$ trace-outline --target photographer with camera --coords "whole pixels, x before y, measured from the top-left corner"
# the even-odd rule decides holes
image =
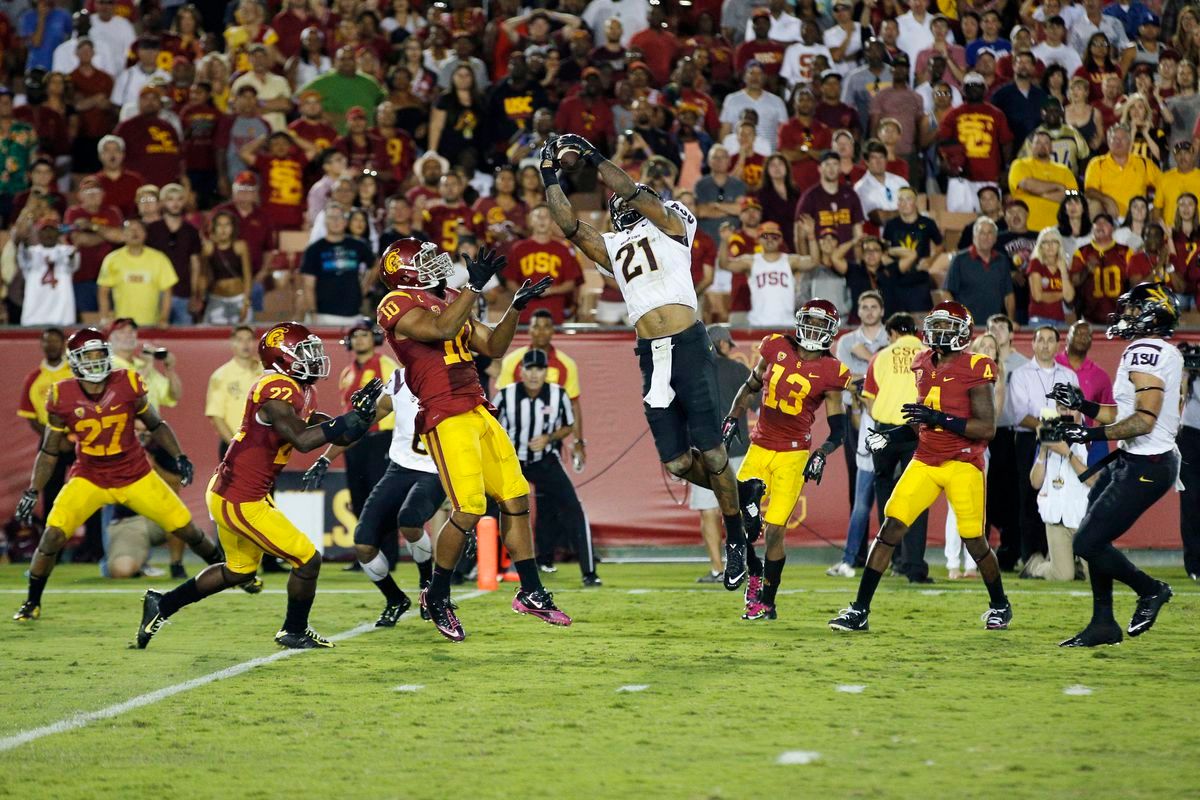
[[[1079,423],[1079,416],[1060,406],[1054,412],[1044,411],[1038,431],[1039,450],[1029,477],[1031,485],[1036,492],[1038,509],[1046,530],[1047,554],[1033,553],[1026,562],[1022,577],[1062,581],[1073,580],[1076,574],[1072,543],[1076,529],[1087,511],[1089,486],[1096,480],[1091,475],[1084,484],[1079,478],[1087,469],[1088,448],[1083,444],[1067,444],[1063,439],[1060,427],[1062,423]]]
[[[182,381],[175,368],[176,357],[165,348],[158,348],[140,343],[138,336],[138,323],[130,318],[117,318],[109,328],[109,343],[111,348],[113,368],[135,371],[147,385],[147,396],[152,406],[160,411],[177,405],[182,396]]]
[[[1185,388],[1185,402],[1182,414],[1181,426],[1176,442],[1181,455],[1182,463],[1179,476],[1184,488],[1180,493],[1180,532],[1184,550],[1184,564],[1189,577],[1200,582],[1200,397],[1197,393],[1196,381],[1200,371],[1200,344],[1183,342],[1179,344],[1178,348],[1183,357]]]

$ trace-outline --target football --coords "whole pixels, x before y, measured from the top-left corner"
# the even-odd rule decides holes
[[[573,145],[568,144],[559,148],[557,156],[560,164],[568,172],[577,170],[580,167],[582,159],[582,151]]]

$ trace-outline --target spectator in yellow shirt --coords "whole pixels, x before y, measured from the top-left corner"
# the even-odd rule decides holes
[[[98,279],[99,308],[102,324],[108,324],[114,317],[131,319],[141,326],[168,327],[171,304],[171,287],[178,282],[178,277],[170,261],[164,253],[146,246],[146,227],[140,219],[130,218],[123,225],[125,246],[110,253],[103,260]]]
[[[176,357],[164,348],[143,347],[138,338],[138,326],[135,320],[128,318],[118,318],[109,330],[109,341],[112,352],[112,364],[114,369],[133,370],[141,376],[147,388],[147,396],[151,404],[159,410],[176,406],[182,395],[182,382],[175,369]],[[156,370],[156,364],[161,364],[163,371]],[[153,355],[153,359],[145,358],[148,354]]]
[[[1089,162],[1085,175],[1085,195],[1090,202],[1101,205],[1102,210],[1115,218],[1122,217],[1126,214],[1130,199],[1136,196],[1148,196],[1151,187],[1157,187],[1161,179],[1161,173],[1155,164],[1144,157],[1131,153],[1131,135],[1127,123],[1118,123],[1108,129],[1107,138],[1110,152]]]
[[[1078,181],[1068,168],[1052,160],[1053,140],[1047,131],[1038,129],[1031,135],[1031,151],[1030,156],[1016,159],[1010,167],[1009,182],[1012,198],[1023,200],[1029,209],[1028,228],[1038,233],[1044,228],[1056,226],[1058,209],[1064,200],[1066,190],[1078,188]]]
[[[1168,228],[1174,227],[1178,198],[1186,192],[1200,197],[1200,170],[1196,170],[1196,152],[1191,140],[1175,142],[1173,148],[1175,168],[1163,174],[1154,197],[1154,209],[1156,218],[1165,222]]]
[[[247,398],[254,383],[264,372],[256,353],[257,339],[252,328],[241,324],[232,330],[230,338],[232,358],[213,372],[208,382],[204,412],[220,437],[218,452],[222,459],[233,437],[241,427]]]

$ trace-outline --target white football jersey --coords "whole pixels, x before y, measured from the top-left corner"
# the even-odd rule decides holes
[[[685,234],[678,239],[667,235],[646,218],[627,230],[602,234],[610,262],[610,269],[598,266],[602,273],[615,279],[625,300],[631,325],[635,324],[640,317],[654,308],[674,304],[697,308],[696,294],[691,275],[691,247],[697,225],[695,217],[683,204],[676,201],[668,201],[664,205],[678,214],[685,224]]]
[[[37,325],[70,325],[75,322],[76,312],[72,278],[79,265],[79,256],[75,247],[68,244],[60,244],[49,247],[37,245],[18,247],[17,263],[25,278],[25,287],[20,324],[24,326]]]
[[[419,405],[418,400],[406,383],[403,369],[396,369],[385,387],[393,402],[394,425],[389,453],[389,459],[398,465],[412,470],[436,474],[436,465],[416,432],[415,419]]]
[[[754,257],[748,279],[751,296],[751,308],[746,319],[750,325],[758,327],[792,327],[795,323],[795,281],[787,254],[782,254],[774,261],[767,261],[763,254],[757,253]]]
[[[1183,360],[1178,349],[1162,339],[1146,338],[1134,341],[1126,348],[1122,356],[1112,390],[1118,407],[1117,420],[1124,419],[1135,412],[1136,389],[1129,377],[1132,371],[1157,376],[1164,384],[1163,402],[1153,429],[1149,433],[1119,442],[1119,447],[1134,455],[1155,455],[1173,450],[1180,423],[1180,400]]]

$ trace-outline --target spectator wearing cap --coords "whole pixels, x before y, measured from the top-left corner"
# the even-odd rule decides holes
[[[769,0],[766,8],[754,8],[744,27],[744,40],[751,40],[755,35],[754,20],[764,16],[769,22],[768,35],[770,39],[787,44],[802,41],[802,21],[787,10],[788,5],[795,5],[783,0]]]
[[[933,140],[933,132],[930,127],[929,118],[925,113],[922,99],[909,85],[909,56],[902,51],[894,58],[891,66],[892,84],[873,95],[869,104],[869,130],[878,133],[881,121],[884,117],[898,122],[899,135],[894,144],[894,155],[908,163],[907,177],[914,185],[923,186],[923,148]]]
[[[271,133],[271,128],[259,113],[257,90],[254,86],[245,84],[233,95],[232,113],[221,118],[215,136],[215,143],[217,150],[217,172],[222,191],[228,186],[229,177],[237,175],[250,168],[241,156],[241,150],[250,143]]]
[[[354,50],[350,47],[338,48],[334,62],[335,70],[322,75],[301,87],[301,91],[313,90],[321,96],[322,106],[329,120],[341,133],[345,133],[345,113],[356,106],[367,110],[369,122],[373,122],[372,116],[375,108],[387,97],[382,88],[373,78],[358,73]]]
[[[292,110],[291,87],[286,77],[271,72],[271,57],[265,45],[260,42],[249,45],[248,52],[252,69],[244,73],[233,82],[231,89],[235,97],[242,86],[252,86],[256,91],[258,112],[273,131],[285,130],[287,124],[286,115]]]
[[[176,356],[168,351],[165,358],[146,358],[143,354],[143,347],[139,337],[139,327],[145,327],[132,318],[119,317],[112,321],[108,332],[112,353],[112,365],[114,369],[125,369],[138,374],[146,384],[148,401],[157,409],[176,407],[182,396],[182,381],[175,368]]]
[[[1029,145],[1030,151],[1029,156],[1015,159],[1009,169],[1008,178],[1011,196],[1024,201],[1029,211],[1029,225],[1035,232],[1056,225],[1058,209],[1064,200],[1066,191],[1070,189],[1078,189],[1078,182],[1071,170],[1053,160],[1053,141],[1048,131],[1038,127],[1032,134]]]
[[[161,92],[153,86],[144,86],[138,96],[138,114],[118,125],[114,133],[125,142],[127,163],[150,183],[159,186],[183,181],[183,149],[179,134],[175,128],[158,116],[163,109]]]
[[[734,56],[734,66],[737,71],[743,73],[751,62],[757,62],[762,68],[768,82],[773,83],[781,71],[783,64],[783,57],[789,45],[771,39],[768,34],[770,25],[770,11],[765,8],[754,9],[749,24],[753,25],[753,35],[749,36],[736,48]]]
[[[995,314],[1005,314],[1010,318],[1015,318],[1015,298],[1011,276],[1012,265],[1008,257],[997,248],[998,228],[991,218],[980,216],[973,225],[973,245],[959,252],[952,258],[944,286],[944,294],[967,307],[974,319],[984,320]]]
[[[835,151],[827,151],[821,156],[819,168],[819,183],[802,193],[796,209],[796,242],[802,241],[801,222],[817,229],[831,228],[836,230],[839,244],[862,237],[864,216],[859,198],[851,186],[841,180],[840,169],[840,158]]]
[[[298,102],[300,117],[290,123],[287,128],[299,137],[311,143],[319,152],[331,147],[338,136],[337,130],[325,120],[320,93],[312,90],[306,90],[299,93]]]
[[[795,320],[797,290],[796,279],[800,274],[813,270],[816,265],[812,256],[791,255],[781,252],[783,241],[782,229],[776,222],[766,221],[759,226],[758,237],[762,251],[731,258],[729,254],[730,241],[734,233],[732,226],[726,224],[721,227],[717,265],[729,272],[746,276],[750,294],[750,306],[746,321],[750,326],[778,328],[790,326]]]
[[[728,253],[731,258],[761,252],[762,246],[758,239],[763,221],[762,206],[754,195],[746,195],[740,201],[739,225],[730,237],[728,244]],[[729,287],[728,319],[731,324],[741,326],[746,325],[751,306],[751,294],[747,275],[743,273],[732,273],[721,268],[718,263],[713,286],[716,287],[718,280]],[[730,276],[726,281],[722,279],[722,275]]]
[[[842,101],[855,108],[859,116],[858,127],[860,132],[869,128],[870,99],[892,83],[891,69],[885,61],[886,50],[882,40],[872,38],[865,46],[865,65],[849,73],[843,82],[842,91]]]
[[[215,207],[212,212],[227,211],[232,213],[237,223],[237,238],[245,242],[249,253],[252,270],[255,274],[252,296],[253,310],[261,311],[264,291],[262,281],[270,270],[269,254],[277,248],[277,229],[274,221],[259,205],[259,190],[257,177],[254,172],[246,171],[234,177],[232,188],[232,200]]]
[[[110,134],[103,137],[97,146],[101,170],[93,175],[99,182],[106,203],[116,207],[124,217],[137,216],[136,199],[137,189],[148,182],[140,173],[126,168],[126,144],[122,138],[116,135]],[[0,92],[0,117],[2,117],[3,96]]]
[[[146,245],[146,226],[140,219],[132,218],[124,222],[124,246],[114,250],[104,258],[97,281],[101,323],[106,324],[114,318],[130,318],[139,325],[165,327],[170,324],[171,304],[171,287],[179,280],[171,263],[163,253]]]
[[[681,44],[668,25],[664,8],[659,2],[650,6],[647,19],[647,27],[633,35],[630,40],[630,47],[642,53],[643,59],[650,69],[656,85],[661,86],[669,82],[672,69],[680,54]]]
[[[1162,221],[1170,228],[1174,228],[1178,198],[1187,193],[1200,198],[1200,170],[1196,170],[1196,148],[1190,140],[1176,142],[1173,149],[1175,167],[1163,174],[1156,188],[1154,199],[1154,214],[1156,219]]]
[[[189,102],[180,109],[180,120],[183,132],[184,165],[187,177],[198,206],[202,210],[207,210],[217,202],[218,186],[216,133],[223,115],[216,107],[212,100],[211,85],[206,82],[198,82],[192,86],[189,95]]]
[[[156,80],[162,85],[170,84],[171,77],[168,73],[158,67],[157,61],[160,50],[160,42],[156,37],[144,36],[136,41],[136,62],[124,70],[116,77],[111,97],[112,103],[119,108],[126,105],[137,103],[142,89]]]
[[[610,19],[616,19],[621,25],[622,32],[619,42],[624,49],[630,45],[633,35],[647,28],[650,4],[646,0],[591,0],[581,16],[583,23],[594,33],[596,46],[601,46],[605,41],[605,28]]]
[[[96,283],[103,260],[117,245],[123,243],[122,220],[121,212],[115,207],[105,203],[105,197],[99,179],[94,176],[86,176],[80,182],[78,189],[78,205],[68,207],[63,222],[73,227],[69,239],[80,254],[80,265],[74,276],[75,308],[84,323],[94,323],[98,318],[99,307]]]
[[[765,139],[773,151],[776,147],[778,128],[788,119],[788,112],[782,100],[776,95],[768,93],[764,86],[766,76],[763,67],[756,62],[749,62],[744,71],[745,88],[726,96],[720,115],[722,139],[733,131],[734,125],[744,110],[751,109],[758,114],[757,135]]]
[[[1062,16],[1056,14],[1045,21],[1042,27],[1045,38],[1031,48],[1035,58],[1047,68],[1056,65],[1063,67],[1069,76],[1074,74],[1082,65],[1082,60],[1078,52],[1067,43],[1067,26]]]
[[[980,52],[985,49],[990,51],[995,58],[1002,53],[1011,52],[1012,48],[1011,42],[1001,37],[1001,18],[997,11],[990,9],[982,14],[980,19],[981,37],[966,46],[967,65],[974,68]]]
[[[993,93],[991,101],[1007,118],[1014,140],[1019,143],[1024,143],[1029,134],[1041,123],[1041,109],[1048,96],[1044,90],[1036,83],[1037,67],[1035,56],[1030,51],[1013,53],[1013,81],[1002,86]]]
[[[1114,218],[1124,216],[1131,198],[1138,196],[1147,196],[1151,188],[1157,187],[1161,179],[1161,174],[1157,166],[1150,160],[1131,152],[1132,139],[1128,125],[1120,123],[1108,129],[1107,134],[1109,153],[1090,160],[1084,178],[1085,195],[1091,203],[1099,204],[1107,214]]]
[[[814,112],[814,117],[832,131],[845,130],[852,132],[852,137],[860,137],[862,133],[859,115],[856,109],[842,101],[842,76],[838,71],[830,69],[820,75],[818,103]]]
[[[1089,42],[1095,33],[1103,33],[1111,45],[1112,52],[1116,54],[1123,53],[1125,49],[1132,46],[1122,21],[1103,12],[1104,0],[1083,0],[1081,4],[1085,13],[1074,22],[1070,24],[1068,42],[1082,58],[1086,58]]]
[[[903,177],[887,171],[887,148],[877,141],[873,140],[866,143],[864,151],[867,173],[854,184],[854,190],[860,202],[863,213],[871,224],[870,234],[878,233],[887,222],[897,215],[900,190],[910,185]]]
[[[601,152],[610,153],[613,134],[613,117],[610,103],[604,96],[600,72],[595,66],[588,66],[583,69],[580,91],[566,97],[559,105],[555,114],[554,129],[562,134],[574,134],[590,140]]]
[[[159,193],[161,217],[147,226],[146,241],[147,246],[163,253],[169,260],[178,279],[172,288],[170,324],[189,324],[198,319],[203,310],[203,281],[201,275],[201,237],[197,228],[184,218],[183,213],[187,197],[183,185],[172,183],[162,187]]]
[[[950,175],[947,191],[947,210],[955,212],[974,212],[979,210],[978,191],[983,185],[994,185],[999,181],[1003,168],[1009,161],[1013,137],[1007,121],[1002,112],[993,105],[985,101],[986,82],[980,74],[972,71],[964,80],[964,104],[953,109],[944,116],[936,135],[937,140],[944,153],[951,149],[956,149],[960,158],[956,175]]]
[[[859,54],[862,50],[862,26],[853,18],[853,4],[847,0],[834,0],[832,7],[833,25],[824,31],[823,40],[831,55],[831,69],[840,75],[845,76],[856,67]]]
[[[595,571],[596,560],[589,526],[575,490],[561,463],[562,441],[572,435],[574,423],[572,405],[566,391],[560,386],[547,380],[548,357],[543,350],[529,349],[522,357],[521,381],[502,388],[493,398],[498,420],[512,442],[526,479],[533,485],[535,505],[534,532],[539,567],[545,572],[554,572],[555,552],[560,543],[575,547],[579,561],[584,587],[593,587],[602,585]]]
[[[801,85],[810,86],[817,77],[816,59],[822,55],[828,64],[833,64],[832,53],[823,42],[816,20],[806,19],[802,24],[802,36],[799,41],[789,46],[784,54],[780,76],[792,90]]]
[[[1160,41],[1161,27],[1161,20],[1157,15],[1146,9],[1147,15],[1138,23],[1137,31],[1129,36],[1133,43],[1133,47],[1126,50],[1122,55],[1122,66],[1128,71],[1130,64],[1135,65],[1146,64],[1153,68],[1157,68],[1161,53],[1166,49],[1164,44]],[[1141,4],[1137,3],[1141,8],[1145,9]],[[1109,13],[1106,8],[1105,14]]]
[[[896,21],[899,29],[899,40],[901,47],[908,56],[910,63],[916,63],[919,53],[933,45],[934,39],[932,32],[932,24],[934,16],[928,13],[929,0],[908,0],[909,11],[897,17]]]
[[[71,13],[56,7],[53,0],[36,0],[35,7],[22,13],[16,21],[17,33],[27,53],[25,70],[42,69],[49,71],[52,67],[53,55],[56,48],[71,37],[72,29]]]
[[[368,129],[368,114],[363,108],[353,107],[346,112],[346,134],[334,140],[331,146],[346,155],[348,167],[353,173],[359,173],[365,168],[385,168],[389,163],[386,145],[383,139]]]
[[[461,65],[465,65],[471,69],[475,76],[476,86],[481,90],[485,90],[489,87],[490,81],[486,65],[482,60],[474,55],[475,49],[475,39],[469,31],[463,30],[452,31],[453,56],[439,68],[437,80],[439,89],[448,89],[451,85],[451,78],[455,69]],[[506,23],[515,21],[510,18]]]

